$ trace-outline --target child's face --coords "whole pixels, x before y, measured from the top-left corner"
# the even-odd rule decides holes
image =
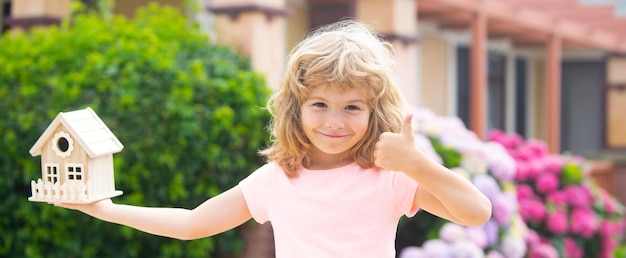
[[[363,138],[367,132],[370,114],[370,108],[365,95],[360,91],[356,89],[347,90],[342,90],[336,87],[321,85],[310,89],[308,97],[301,107],[302,126],[305,134],[313,146],[311,157],[315,157],[316,152],[323,152],[317,154],[344,154]]]

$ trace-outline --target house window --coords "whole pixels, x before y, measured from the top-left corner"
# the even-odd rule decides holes
[[[74,180],[79,181],[83,180],[83,172],[84,172],[82,164],[77,164],[69,163],[71,164],[67,164],[67,169],[66,173],[68,181],[69,180]]]
[[[59,182],[59,173],[58,164],[46,164],[46,168],[44,178],[45,182],[55,183]]]
[[[69,134],[63,131],[59,131],[61,132],[56,133],[53,138],[52,141],[52,148],[56,155],[62,158],[66,158],[66,157],[70,156],[74,148],[73,143],[73,141]]]
[[[526,128],[527,124],[527,116],[526,112],[527,108],[527,104],[526,102],[528,98],[527,87],[527,61],[522,58],[517,58],[515,67],[516,71],[515,79],[516,77],[515,90],[515,132],[519,133],[523,138],[527,138]]]
[[[459,46],[456,51],[457,67],[457,107],[456,114],[464,123],[468,128],[471,128],[470,109],[471,101],[470,96],[471,92],[470,79],[470,49],[466,46]]]
[[[497,53],[488,53],[488,81],[487,104],[487,123],[488,131],[494,129],[505,129],[505,97],[506,67],[506,58],[503,54]]]

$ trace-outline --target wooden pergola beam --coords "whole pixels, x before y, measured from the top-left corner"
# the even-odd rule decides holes
[[[487,17],[484,12],[478,11],[475,15],[471,25],[472,36],[471,55],[470,57],[471,61],[470,75],[471,79],[471,86],[470,117],[470,129],[481,139],[485,139],[486,135],[486,120],[487,110],[486,111],[487,96]]]
[[[485,13],[488,19],[496,19],[503,22],[510,23],[522,29],[528,29],[551,35],[558,34],[562,34],[562,41],[571,41],[610,52],[625,53],[626,32],[618,33],[614,31],[598,31],[584,21],[579,21],[573,18],[562,17],[557,15],[550,14],[550,10],[572,6],[578,8],[587,8],[585,7],[580,7],[575,0],[556,0],[552,1],[538,0],[510,0],[506,1],[502,0],[421,0],[417,2],[429,2],[430,5],[435,4],[439,4],[446,7],[463,12],[476,13],[480,11]],[[615,22],[625,24],[621,19]],[[580,33],[580,31],[588,31],[589,33]],[[563,26],[564,22],[570,25]]]
[[[546,118],[547,132],[547,142],[551,153],[560,153],[560,139],[561,99],[561,72],[562,40],[559,35],[553,35],[550,39],[546,47],[546,94],[547,114]]]

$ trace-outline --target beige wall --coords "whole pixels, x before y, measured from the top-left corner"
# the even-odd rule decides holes
[[[63,18],[69,16],[70,7],[69,9],[70,1],[68,0],[23,0],[21,1],[12,1],[12,8],[11,12],[13,17],[17,17],[21,18],[26,17],[50,17]]]
[[[134,15],[137,8],[145,6],[152,2],[157,2],[161,5],[165,5],[180,8],[182,7],[182,0],[133,0],[131,1],[117,0],[113,9],[114,13],[123,15],[127,17],[132,18]]]
[[[228,46],[236,52],[242,55],[250,56],[251,64],[252,68],[264,74],[269,88],[277,88],[280,82],[284,70],[285,60],[285,36],[284,34],[285,18],[279,17],[269,20],[264,13],[256,12],[247,12],[239,15],[236,20],[232,20],[228,15],[220,15],[215,17],[216,36],[219,44],[223,44]]]
[[[411,38],[416,38],[417,34],[416,5],[415,1],[399,0],[380,1],[378,0],[357,0],[355,8],[356,18],[370,25],[378,32],[387,35]],[[394,39],[392,43],[395,51],[398,64],[397,75],[399,86],[409,104],[416,105],[418,100],[417,84],[418,48],[417,42],[411,42]]]
[[[421,38],[420,45],[420,77],[421,92],[419,92],[419,102],[420,106],[428,108],[437,114],[443,116],[449,114],[448,105],[449,93],[450,95],[449,85],[448,70],[452,68],[449,62],[449,45],[445,40],[434,35],[425,35]]]
[[[309,30],[309,24],[308,1],[306,0],[287,0],[287,7],[291,9],[291,14],[287,17],[286,44],[286,48],[288,52],[298,43],[304,39]]]

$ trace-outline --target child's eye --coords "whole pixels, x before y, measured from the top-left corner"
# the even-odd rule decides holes
[[[348,106],[344,109],[351,110],[360,110],[360,108],[358,106],[354,105],[350,105]]]
[[[312,105],[315,107],[324,108],[328,106],[324,103],[320,102],[317,102]]]

